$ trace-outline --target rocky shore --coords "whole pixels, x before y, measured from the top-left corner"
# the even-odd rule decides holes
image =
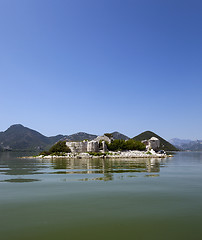
[[[161,158],[172,157],[172,155],[168,155],[165,153],[157,153],[153,150],[149,150],[151,151],[124,151],[112,152],[112,151],[105,153],[101,153],[98,155],[91,153],[68,153],[60,155],[46,155],[48,156],[40,155],[32,157],[28,157],[29,158],[47,159],[58,158],[65,158],[69,159],[74,158],[82,159],[91,158],[106,158],[110,159],[123,158]],[[26,158],[28,158],[27,157],[23,157]]]

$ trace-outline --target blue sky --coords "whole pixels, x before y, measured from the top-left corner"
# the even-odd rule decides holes
[[[119,131],[132,137],[146,130],[150,130],[167,139],[174,137],[196,139],[202,139],[202,11],[202,1],[197,0],[100,0],[0,0],[0,80],[1,92],[0,96],[1,108],[0,131],[5,131],[10,125],[19,123],[36,130],[48,136],[59,134],[70,134],[81,131],[98,134],[106,132]]]

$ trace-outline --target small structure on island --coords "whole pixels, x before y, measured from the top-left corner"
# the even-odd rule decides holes
[[[104,136],[99,136],[95,138],[96,139],[90,141],[86,140],[85,140],[81,142],[75,142],[67,141],[66,144],[70,149],[72,153],[76,153],[93,152],[104,152],[108,151],[106,142],[109,143],[111,143],[113,139],[110,135],[110,134],[102,135]]]
[[[90,141],[87,143],[87,152],[99,152],[99,142],[98,142],[94,140]]]
[[[90,141],[87,141],[85,140],[81,142],[68,142],[67,140],[66,144],[70,149],[72,153],[76,153],[91,152],[98,152],[100,151],[99,142],[94,140]],[[107,150],[105,142],[101,144],[103,145],[102,146],[101,148],[105,151]]]
[[[103,141],[108,142],[110,144],[112,142],[113,138],[108,136],[104,134],[103,136],[99,136],[93,140],[98,142]]]
[[[82,142],[66,142],[67,147],[69,147],[72,153],[76,153],[87,152],[87,149],[88,141],[84,141]]]
[[[159,139],[155,137],[152,137],[148,140],[143,140],[142,143],[144,143],[146,145],[146,149],[148,150],[152,149],[156,151],[157,150],[159,150],[160,146],[160,140]]]

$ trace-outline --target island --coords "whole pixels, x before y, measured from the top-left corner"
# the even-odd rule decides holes
[[[160,141],[157,137],[152,137],[147,140],[137,141],[133,139],[124,140],[122,139],[114,139],[111,133],[107,133],[102,136],[99,136],[94,139],[90,141],[89,140],[77,141],[70,141],[66,140],[62,141],[59,141],[48,150],[50,151],[44,151],[39,154],[36,158],[43,158],[47,159],[56,158],[80,158],[78,159],[87,158],[162,158],[171,157],[171,155],[168,155],[165,151],[160,149]]]

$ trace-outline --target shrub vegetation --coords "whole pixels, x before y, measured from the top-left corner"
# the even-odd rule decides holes
[[[106,153],[98,152],[87,152],[91,155],[94,156],[106,156]]]
[[[110,143],[107,144],[108,150],[113,151],[117,151],[132,150],[136,150],[143,151],[147,148],[146,147],[142,142],[133,140],[134,139],[130,139],[126,141],[124,140],[119,140],[118,139],[114,140],[112,143],[108,144]]]
[[[49,151],[45,151],[40,153],[42,155],[62,155],[62,154],[71,152],[70,148],[67,146],[65,141],[60,141],[58,142],[49,149]]]

